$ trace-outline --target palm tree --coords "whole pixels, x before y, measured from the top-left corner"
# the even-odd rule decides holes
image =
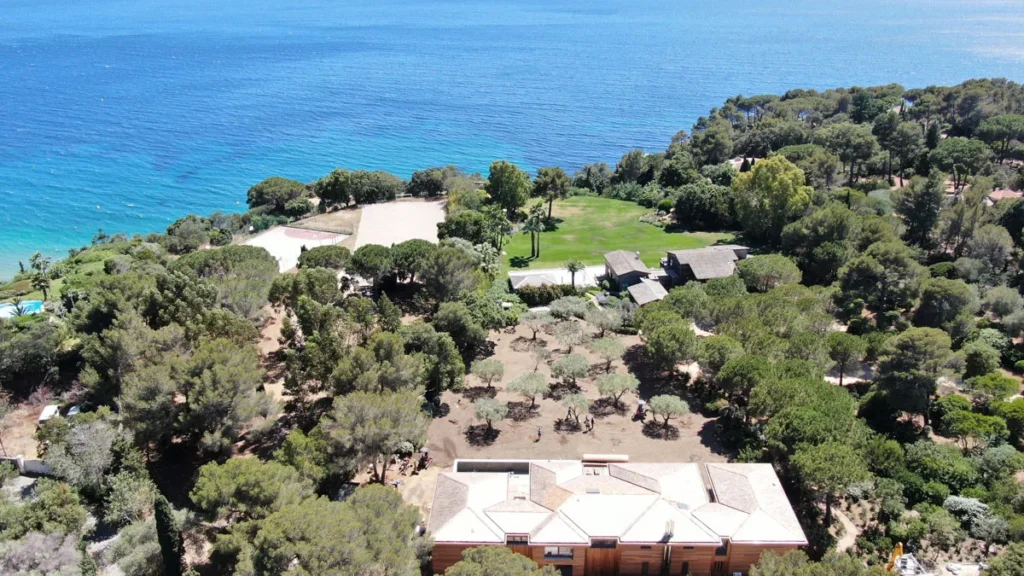
[[[539,258],[541,254],[540,247],[540,242],[541,234],[544,230],[545,226],[545,216],[543,206],[542,204],[536,204],[530,209],[530,213],[527,222],[531,229],[531,235],[535,230],[536,236],[536,251],[535,256]],[[534,221],[532,225],[529,224],[530,220]]]
[[[576,273],[582,271],[584,268],[584,264],[580,260],[576,259],[571,259],[565,263],[566,270],[570,272],[571,276],[571,284],[574,289],[575,287],[575,277]]]
[[[22,300],[20,297],[15,297],[11,302],[14,307],[14,316],[19,317],[24,316],[27,312]]]

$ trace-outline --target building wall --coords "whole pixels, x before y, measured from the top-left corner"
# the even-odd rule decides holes
[[[756,564],[764,551],[771,551],[777,554],[782,555],[789,551],[795,550],[798,548],[792,545],[784,546],[775,546],[734,544],[730,546],[727,565],[727,574],[731,574],[736,572],[748,574],[752,565]]]
[[[675,576],[682,576],[683,562],[689,562],[689,570],[688,574],[692,576],[709,576],[711,572],[711,567],[714,560],[715,547],[711,546],[694,547],[690,549],[680,546],[672,545],[670,548],[670,575]]]
[[[573,576],[584,575],[585,569],[588,547],[573,547],[573,559],[545,559],[544,554],[544,546],[530,546],[531,559],[535,561],[540,568],[546,565],[563,566],[573,566]]]
[[[619,573],[628,576],[639,576],[642,572],[643,562],[648,562],[648,576],[658,576],[661,572],[665,545],[653,545],[646,547],[638,545],[620,545],[618,549],[619,553]]]
[[[448,568],[462,559],[462,552],[466,549],[473,547],[468,545],[446,544],[435,544],[432,555],[432,566],[435,574],[441,574]]]
[[[643,272],[632,272],[630,273],[621,275],[616,278],[617,283],[620,290],[623,290],[640,282],[641,279],[647,276],[647,274]]]
[[[643,561],[649,564],[649,576],[661,575],[664,545],[652,545],[647,550],[638,545],[620,545],[615,549],[573,547],[573,559],[544,559],[544,546],[525,546],[517,545],[509,548],[534,560],[539,565],[572,566],[574,576],[599,576],[606,575],[641,576]],[[724,562],[725,569],[722,573],[730,576],[735,573],[747,574],[766,549],[781,555],[798,547],[793,545],[776,546],[731,544],[727,556],[715,556],[715,546],[694,547],[689,549],[675,545],[669,547],[669,576],[682,576],[683,562],[689,562],[689,576],[712,576],[712,567],[715,561]],[[462,559],[462,551],[473,546],[452,544],[436,544],[433,551],[433,570],[435,574],[440,574]]]

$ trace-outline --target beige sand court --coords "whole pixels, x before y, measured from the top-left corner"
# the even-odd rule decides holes
[[[313,247],[337,244],[348,238],[348,235],[319,231],[280,226],[271,228],[245,242],[246,245],[264,247],[278,262],[280,271],[283,272],[296,267],[303,245],[308,249]]]
[[[401,201],[363,206],[355,243],[356,248],[369,244],[376,244],[387,246],[412,239],[421,239],[437,243],[437,224],[444,221],[444,200],[440,201]]]

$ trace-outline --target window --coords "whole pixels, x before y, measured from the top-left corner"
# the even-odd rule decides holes
[[[682,562],[682,568],[681,566],[680,576],[689,576],[690,572],[690,567],[689,562]]]
[[[649,574],[649,562],[644,561],[646,562],[642,562],[641,567],[641,576],[648,576]]]
[[[559,565],[555,567],[558,572],[560,576],[573,576],[573,566],[569,565]]]
[[[641,551],[642,550],[651,550],[652,548],[652,546],[645,546],[644,545],[640,546]]]
[[[528,539],[529,539],[528,535],[507,535],[507,544],[528,544]]]
[[[617,541],[610,539],[606,539],[604,540],[592,540],[591,545],[592,548],[596,548],[613,549],[617,547]]]
[[[723,540],[723,545],[715,549],[715,556],[728,556],[728,542]]]
[[[725,561],[715,561],[712,566],[712,574],[719,575],[724,575],[725,571]]]
[[[544,557],[547,559],[556,558],[573,559],[573,549],[570,547],[545,547],[544,552]]]
[[[692,550],[696,548],[693,546],[683,546],[683,549],[686,550]]]

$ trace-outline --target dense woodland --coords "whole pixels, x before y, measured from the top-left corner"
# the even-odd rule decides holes
[[[588,346],[612,363],[627,353],[614,334],[640,332],[642,367],[665,384],[650,408],[664,425],[692,410],[718,416],[717,429],[737,460],[773,463],[812,543],[806,551],[762,559],[757,576],[877,574],[897,541],[924,556],[946,552],[979,558],[997,550],[989,575],[1024,575],[1024,398],[1020,397],[1024,358],[1024,298],[1020,293],[1024,200],[988,201],[991,191],[1024,189],[1024,87],[1004,80],[972,80],[958,86],[907,90],[896,85],[733,98],[673,138],[664,152],[627,151],[615,167],[591,163],[571,176],[559,167],[542,167],[532,176],[509,161],[494,162],[486,178],[449,167],[417,171],[409,181],[381,172],[336,170],[311,185],[273,177],[251,187],[246,214],[188,215],[160,234],[136,237],[103,234],[57,263],[37,254],[0,295],[15,302],[35,290],[47,301],[47,312],[0,322],[0,442],[17,407],[52,402],[83,406],[83,414],[47,421],[36,434],[40,453],[56,472],[23,498],[0,498],[0,572],[18,574],[92,574],[114,563],[126,574],[416,574],[430,558],[430,537],[415,534],[421,514],[390,488],[382,461],[424,446],[429,420],[442,412],[441,392],[461,389],[468,374],[490,383],[504,368],[488,357],[488,332],[520,324],[550,332],[567,347]],[[508,290],[501,250],[510,234],[530,234],[538,252],[552,226],[551,205],[571,195],[594,195],[650,207],[652,224],[676,230],[734,231],[754,252],[735,277],[688,284],[640,310],[623,298],[596,309],[572,285],[516,296]],[[393,246],[321,247],[303,252],[298,272],[278,274],[277,263],[264,249],[230,244],[237,236],[310,214],[404,196],[448,197],[440,245],[414,240]],[[283,372],[287,402],[276,402],[263,389],[269,377],[256,345],[270,309],[286,311],[275,366]],[[479,549],[448,572],[462,575],[551,573],[503,549]],[[831,553],[833,510],[858,505],[865,528],[852,555]],[[638,388],[634,377],[608,374],[597,387],[616,402]],[[507,406],[482,400],[476,412],[488,426],[506,416]],[[530,400],[549,385],[524,373],[514,384]],[[586,369],[569,354],[557,370],[566,380]],[[578,419],[588,402],[573,394],[563,402]],[[702,369],[697,379],[679,372],[678,366],[696,360]],[[581,323],[599,327],[604,337],[586,343]],[[349,479],[370,469],[368,484],[352,491]],[[371,281],[365,294],[350,289],[352,275]],[[116,535],[113,545],[87,554],[85,546]],[[550,313],[527,312],[527,305],[551,302]],[[843,379],[867,368],[873,377]],[[692,325],[714,334],[698,338]],[[743,157],[739,171],[728,160]]]

